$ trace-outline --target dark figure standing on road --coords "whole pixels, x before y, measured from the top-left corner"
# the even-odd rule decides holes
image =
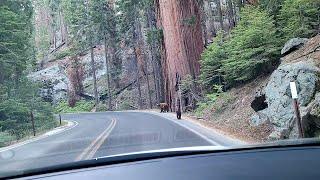
[[[177,119],[181,119],[181,86],[180,88],[181,84],[181,78],[179,74],[180,73],[176,73],[176,83],[175,87],[177,98],[176,97],[175,108],[177,116]]]
[[[177,98],[176,107],[176,111],[177,119],[181,119],[181,109],[180,102],[180,98]]]

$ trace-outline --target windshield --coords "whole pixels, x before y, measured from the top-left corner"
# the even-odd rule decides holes
[[[305,138],[320,138],[320,88],[319,83],[320,65],[320,0],[119,0],[0,0],[0,176],[24,172],[31,169],[42,168],[111,156],[138,153],[183,150],[216,150],[250,146],[251,147],[290,139],[292,144],[299,143]]]

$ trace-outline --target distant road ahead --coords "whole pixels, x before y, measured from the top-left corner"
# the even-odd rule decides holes
[[[88,159],[105,156],[142,151],[193,146],[203,146],[214,145],[198,134],[170,120],[153,114],[138,112],[105,112],[103,113],[93,113],[71,114],[63,115],[63,119],[77,122],[77,125],[71,129],[30,143],[25,145],[1,152],[0,153],[0,173],[7,171],[17,170],[18,171],[25,169],[42,167]]]

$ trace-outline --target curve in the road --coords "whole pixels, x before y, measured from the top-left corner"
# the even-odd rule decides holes
[[[95,158],[113,155],[136,152],[164,149],[184,147],[206,146],[213,145],[198,133],[171,121],[169,119],[154,115],[145,113],[123,112],[102,112],[100,113],[92,113],[70,114],[63,115],[64,119],[76,121],[78,125],[70,130],[44,138],[8,151],[0,153],[0,165],[6,165],[0,169],[0,172],[6,172],[10,170],[19,171],[32,168],[38,168]]]

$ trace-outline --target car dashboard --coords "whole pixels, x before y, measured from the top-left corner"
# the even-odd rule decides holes
[[[319,179],[320,173],[319,169],[320,165],[320,146],[316,145],[310,146],[301,146],[258,148],[254,148],[231,150],[219,150],[214,152],[206,151],[189,153],[160,153],[152,155],[128,155],[128,157],[122,157],[96,159],[88,163],[84,162],[78,167],[60,168],[61,171],[29,174],[29,176],[16,176],[17,178],[26,179],[93,179],[97,180],[108,179],[116,180],[125,179],[135,180],[148,179],[156,180],[195,179],[289,179]]]

